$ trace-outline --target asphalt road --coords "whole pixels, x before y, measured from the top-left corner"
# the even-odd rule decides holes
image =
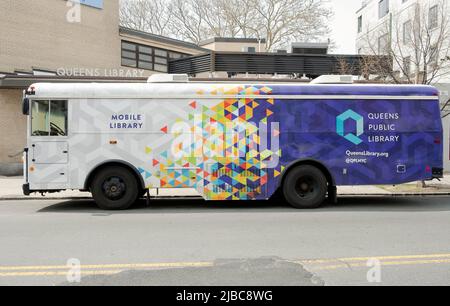
[[[295,210],[280,203],[266,202],[209,203],[198,200],[154,200],[149,208],[142,201],[133,210],[121,212],[105,212],[97,209],[92,201],[0,201],[0,285],[72,285],[66,276],[77,276],[77,270],[68,273],[67,260],[76,258],[81,264],[81,285],[111,284],[116,285],[450,285],[450,198],[350,198],[340,199],[339,204],[312,211]],[[368,273],[373,282],[368,282]],[[367,266],[368,261],[374,265]]]

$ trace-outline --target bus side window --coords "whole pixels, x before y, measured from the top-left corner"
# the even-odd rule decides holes
[[[32,101],[31,126],[32,136],[67,136],[67,128],[68,114],[67,101],[61,100],[56,100],[52,101]]]
[[[67,101],[51,101],[50,110],[50,136],[67,136],[67,122],[68,120]]]

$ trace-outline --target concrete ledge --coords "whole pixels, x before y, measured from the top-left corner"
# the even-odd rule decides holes
[[[20,163],[0,163],[0,176],[12,177],[15,176],[22,176],[23,174],[23,165]]]

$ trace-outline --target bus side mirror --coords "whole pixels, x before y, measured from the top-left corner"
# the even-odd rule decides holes
[[[22,105],[22,111],[24,115],[29,115],[30,106],[30,102],[28,98],[23,98]]]

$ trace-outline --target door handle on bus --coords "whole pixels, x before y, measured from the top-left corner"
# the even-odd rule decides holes
[[[33,163],[36,162],[35,157],[35,149],[36,145],[34,144],[32,144],[32,148],[31,152],[32,150],[31,154],[32,152],[31,156],[32,154],[31,158]]]

